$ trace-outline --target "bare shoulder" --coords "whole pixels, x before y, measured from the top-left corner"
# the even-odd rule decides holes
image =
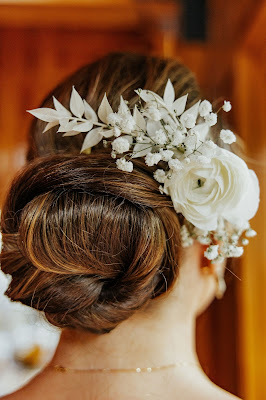
[[[213,390],[209,390],[205,392],[204,389],[198,396],[198,400],[213,400],[215,397],[215,400],[243,400],[238,397],[228,392],[221,388],[216,386],[216,387],[213,388]]]
[[[22,399],[26,397],[23,397],[23,389],[22,389],[20,390],[19,390],[15,392],[5,396],[1,397],[0,398],[2,400],[24,400]]]
[[[51,385],[47,381],[43,382],[43,372],[41,372],[35,376],[27,383],[22,387],[15,392],[5,396],[1,397],[0,396],[0,400],[36,400],[36,399],[40,400],[44,399],[47,400],[54,399],[54,391],[51,395]],[[52,384],[53,387],[53,381]]]

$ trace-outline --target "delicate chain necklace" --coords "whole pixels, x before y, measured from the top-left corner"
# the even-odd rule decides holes
[[[179,361],[179,362],[172,364],[154,367],[142,367],[123,369],[125,368],[119,368],[115,369],[111,368],[107,368],[99,369],[101,368],[93,369],[80,369],[70,368],[59,365],[54,365],[48,366],[48,367],[60,372],[84,372],[89,373],[87,372],[98,373],[113,373],[134,372],[138,373],[149,372],[154,372],[159,370],[163,370],[179,366],[195,366],[200,367],[200,363],[194,363]]]

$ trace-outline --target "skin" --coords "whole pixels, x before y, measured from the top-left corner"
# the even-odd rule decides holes
[[[176,367],[165,370],[160,370],[150,373],[92,373],[68,371],[64,372],[56,371],[48,366],[28,384],[20,390],[10,395],[3,397],[3,400],[37,399],[42,400],[153,400],[161,399],[176,400],[232,400],[237,398],[220,388],[210,381],[198,364],[198,360],[195,348],[195,324],[196,318],[214,299],[216,288],[216,281],[214,273],[202,274],[202,267],[207,264],[207,260],[203,257],[204,247],[196,243],[191,247],[183,250],[178,281],[172,291],[165,295],[153,300],[150,305],[122,323],[109,334],[99,335],[68,330],[63,330],[59,344],[50,365],[60,365],[75,369],[102,368],[130,368],[166,365],[176,363],[180,363]],[[180,361],[188,363],[181,366]]]

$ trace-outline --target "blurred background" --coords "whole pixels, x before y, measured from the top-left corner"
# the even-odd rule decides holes
[[[37,108],[42,99],[53,86],[79,67],[111,51],[124,51],[139,52],[177,58],[190,67],[197,77],[204,96],[211,101],[230,100],[233,105],[232,111],[225,116],[232,129],[245,141],[249,166],[257,172],[261,187],[261,206],[251,225],[259,234],[249,245],[242,259],[234,269],[237,278],[228,271],[228,289],[223,299],[214,302],[198,320],[197,329],[197,347],[200,360],[207,374],[214,382],[232,393],[249,400],[265,399],[266,355],[266,303],[265,299],[266,279],[266,204],[265,200],[266,184],[266,136],[263,132],[263,117],[265,102],[265,47],[266,2],[262,0],[161,0],[18,0],[0,1],[0,209],[6,191],[14,174],[25,163],[25,150],[27,146],[27,132],[32,117],[24,110]],[[51,356],[58,339],[58,331],[46,325],[39,314],[19,304],[12,304],[3,295],[7,283],[3,273],[0,277],[0,395],[13,391],[38,371]]]

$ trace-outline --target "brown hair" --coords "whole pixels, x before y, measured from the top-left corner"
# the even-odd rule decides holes
[[[56,326],[85,330],[97,333],[107,333],[154,298],[172,289],[178,275],[179,245],[179,217],[174,210],[170,198],[160,193],[158,186],[152,175],[152,168],[147,168],[142,160],[135,160],[134,172],[128,173],[117,169],[114,160],[98,145],[89,156],[79,155],[83,136],[64,138],[53,129],[42,135],[43,123],[36,120],[32,124],[28,157],[29,163],[14,180],[4,206],[2,216],[3,249],[1,256],[1,265],[4,272],[12,275],[13,279],[6,293],[13,300],[21,302],[44,312],[48,320]],[[168,78],[172,81],[177,97],[189,92],[189,106],[200,97],[194,78],[188,69],[174,60],[122,53],[109,55],[81,69],[61,84],[48,96],[41,106],[52,107],[51,99],[52,95],[68,107],[72,84],[96,111],[105,91],[112,107],[117,107],[121,93],[132,107],[138,101],[134,89],[141,87],[153,90],[161,96]]]

